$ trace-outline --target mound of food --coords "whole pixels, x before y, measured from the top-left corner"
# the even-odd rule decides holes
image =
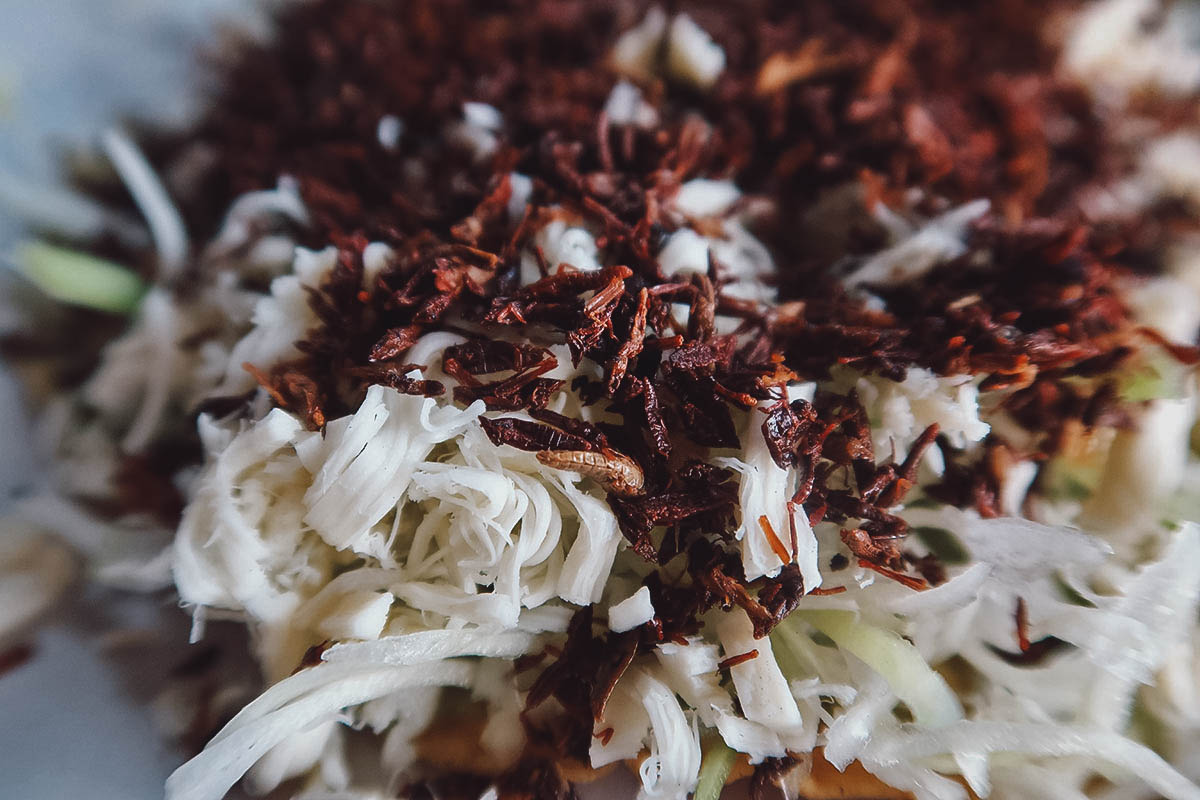
[[[218,800],[239,780],[264,793],[284,783],[313,797],[565,797],[618,762],[636,771],[644,797],[713,799],[736,776],[807,797],[1198,798],[1199,752],[1200,473],[1191,452],[1200,303],[1200,16],[1188,3],[884,0],[646,4],[605,0],[316,0],[284,7],[268,40],[240,40],[215,56],[218,82],[204,115],[187,131],[103,139],[110,174],[83,176],[91,239],[69,242],[57,231],[20,252],[22,272],[44,291],[77,307],[6,344],[45,399],[55,433],[57,490],[18,509],[30,529],[86,532],[92,575],[134,589],[175,588],[200,640],[209,618],[246,623],[267,688],[237,713],[215,692],[197,719],[226,723],[167,783],[173,800]]]

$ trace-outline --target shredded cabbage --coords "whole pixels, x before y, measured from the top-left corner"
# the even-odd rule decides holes
[[[736,751],[728,747],[720,737],[711,736],[706,738],[702,745],[702,761],[694,796],[695,800],[717,800],[720,796],[736,758]]]
[[[850,612],[801,610],[794,613],[797,617],[812,625],[844,649],[861,660],[885,678],[896,695],[907,704],[917,722],[926,727],[935,728],[963,718],[962,706],[943,678],[931,669],[914,646],[895,633],[856,621]]]
[[[873,755],[874,760],[895,765],[955,752],[1018,753],[1032,756],[1077,757],[1085,759],[1107,772],[1113,768],[1140,776],[1148,786],[1171,800],[1195,800],[1200,797],[1200,790],[1150,749],[1116,734],[1092,728],[1045,724],[972,721],[961,721],[941,728],[923,728],[905,727],[879,744]]]

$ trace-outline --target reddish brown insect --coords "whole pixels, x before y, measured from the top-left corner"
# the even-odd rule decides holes
[[[607,388],[610,395],[615,393],[625,376],[631,360],[636,358],[642,349],[645,336],[649,294],[644,287],[638,295],[638,303],[635,313],[631,321],[627,339],[619,348],[616,355],[608,367]]]
[[[896,554],[893,547],[875,542],[867,531],[860,528],[854,529],[842,529],[841,534],[841,539],[856,557],[873,562],[886,563],[893,560]]]

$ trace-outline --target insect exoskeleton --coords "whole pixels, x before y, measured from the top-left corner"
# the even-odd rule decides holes
[[[609,449],[595,451],[575,450],[545,450],[535,453],[539,462],[553,468],[573,471],[590,478],[612,493],[624,496],[632,496],[641,493],[644,483],[643,472],[636,462],[627,456]]]

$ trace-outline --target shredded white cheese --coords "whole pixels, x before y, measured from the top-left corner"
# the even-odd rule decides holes
[[[724,69],[726,57],[723,49],[687,14],[679,14],[672,19],[667,36],[666,67],[670,76],[704,89],[710,88],[716,81]]]
[[[120,130],[113,128],[103,134],[101,141],[107,155],[129,190],[148,224],[158,253],[162,280],[167,281],[177,278],[186,263],[189,251],[189,240],[183,221],[163,185],[144,156],[130,138]]]
[[[1200,86],[1200,48],[1196,34],[1200,29],[1200,14],[1187,3],[1164,3],[1159,0],[1102,0],[1087,5],[1072,19],[1063,54],[1063,66],[1070,72],[1086,81],[1099,91],[1101,98],[1116,103],[1124,102],[1127,96],[1139,90],[1155,90],[1172,95],[1185,95]]]
[[[740,198],[741,193],[732,181],[704,179],[697,178],[683,183],[674,199],[675,206],[680,212],[690,217],[697,218],[718,216],[728,211],[733,204]]]
[[[645,101],[641,92],[637,87],[625,80],[620,80],[613,87],[604,107],[604,112],[610,124],[618,126],[633,126],[641,128],[652,128],[657,124],[658,118],[657,111]]]
[[[504,125],[501,113],[493,107],[484,103],[466,101],[463,105],[463,120],[449,127],[449,138],[470,151],[477,161],[484,161],[494,155],[499,143],[499,133]]]
[[[609,628],[616,632],[624,632],[639,626],[653,619],[655,612],[651,599],[649,589],[643,586],[635,593],[610,607],[608,616]]]
[[[894,286],[920,278],[938,265],[954,259],[966,252],[966,233],[970,224],[987,213],[991,203],[985,199],[979,199],[949,211],[929,221],[889,248],[868,258],[842,280],[849,289],[866,285]]]
[[[384,115],[378,122],[376,135],[381,147],[389,151],[395,151],[398,147],[405,128],[403,121],[395,115]]]
[[[623,33],[617,41],[612,51],[611,60],[618,70],[633,78],[642,80],[650,78],[655,72],[659,49],[667,27],[668,18],[660,6],[655,5],[651,7],[642,21],[635,27]]]

